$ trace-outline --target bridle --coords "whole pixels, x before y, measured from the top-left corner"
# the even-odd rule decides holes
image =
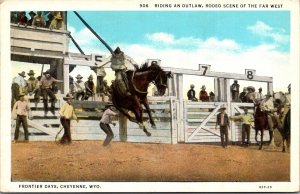
[[[164,71],[160,71],[162,72],[159,72],[153,81],[153,84],[156,86],[162,86],[167,87],[167,85],[163,83],[162,76],[159,75]],[[156,84],[158,78],[159,78],[159,82]]]

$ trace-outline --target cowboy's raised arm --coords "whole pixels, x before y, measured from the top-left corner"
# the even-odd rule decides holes
[[[133,60],[133,58],[132,58],[127,55],[125,55],[125,60],[126,60],[134,66],[134,68],[137,68],[138,67],[138,63]]]

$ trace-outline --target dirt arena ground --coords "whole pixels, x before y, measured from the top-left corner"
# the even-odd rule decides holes
[[[280,147],[273,148],[265,147],[263,151],[259,151],[257,146],[251,146],[248,148],[232,145],[225,149],[217,145],[189,144],[178,144],[174,145],[164,144],[149,144],[113,142],[107,147],[102,146],[103,141],[73,141],[72,145],[58,145],[54,142],[46,142],[12,143],[12,180],[15,181],[123,181],[289,181],[290,163],[290,152],[282,153]]]

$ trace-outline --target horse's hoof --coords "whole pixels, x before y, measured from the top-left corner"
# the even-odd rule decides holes
[[[151,133],[147,131],[145,132],[147,136],[151,136]]]
[[[150,126],[154,129],[158,129],[156,127],[156,125],[152,125]]]

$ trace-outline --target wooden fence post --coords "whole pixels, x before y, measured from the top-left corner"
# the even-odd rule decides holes
[[[127,141],[127,118],[124,114],[120,113],[119,116],[119,135],[120,141],[125,142]]]

